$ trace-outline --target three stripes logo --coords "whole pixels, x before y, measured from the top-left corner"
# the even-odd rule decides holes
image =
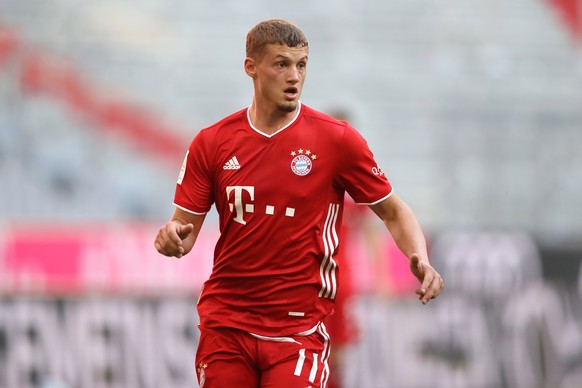
[[[237,156],[233,156],[223,167],[224,170],[235,170],[240,169],[241,166],[240,165],[236,157]]]

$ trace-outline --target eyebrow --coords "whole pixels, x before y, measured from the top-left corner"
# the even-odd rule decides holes
[[[275,60],[282,59],[286,60],[290,60],[291,58],[287,56],[285,56],[281,54],[277,54],[274,59]],[[308,56],[306,54],[305,56],[300,58],[299,61],[303,60],[307,61],[308,60]]]

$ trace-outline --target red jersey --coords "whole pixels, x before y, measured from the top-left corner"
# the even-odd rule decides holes
[[[299,105],[297,117],[285,127],[270,136],[262,133],[251,124],[246,108],[199,132],[189,148],[178,181],[174,204],[183,210],[197,214],[205,214],[214,203],[219,214],[220,236],[215,249],[213,269],[209,279],[204,284],[198,304],[201,325],[207,327],[230,327],[265,336],[291,335],[311,329],[331,312],[337,289],[337,265],[334,258],[339,245],[338,233],[341,226],[344,192],[348,192],[357,203],[374,204],[391,195],[392,187],[375,161],[366,142],[357,131],[347,124],[303,105]]]

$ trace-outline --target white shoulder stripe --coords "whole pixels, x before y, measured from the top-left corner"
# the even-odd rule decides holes
[[[204,215],[208,213],[209,212],[204,212],[202,213],[193,211],[178,205],[175,203],[174,202],[174,206],[182,210],[195,215]]]
[[[356,203],[359,205],[366,205],[370,206],[371,205],[375,205],[383,201],[388,198],[393,194],[394,190],[392,189],[387,195],[376,201],[369,203]]]

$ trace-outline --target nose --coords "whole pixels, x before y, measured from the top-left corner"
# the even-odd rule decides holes
[[[288,82],[295,83],[299,82],[301,77],[301,73],[299,69],[295,66],[291,66],[289,67],[288,78]]]

